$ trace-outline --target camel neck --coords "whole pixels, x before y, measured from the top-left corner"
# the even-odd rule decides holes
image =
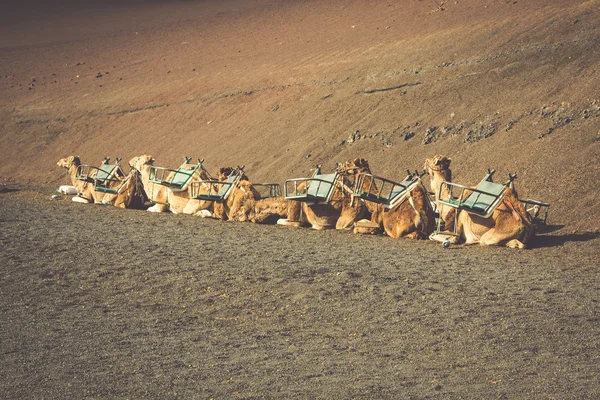
[[[69,168],[68,171],[73,186],[76,186],[77,181],[76,176],[77,170],[79,166],[78,164],[72,163]]]
[[[448,170],[437,171],[433,171],[431,181],[430,180],[431,190],[433,191],[436,203],[441,215],[442,219],[447,220],[448,215],[451,211],[451,207],[443,207],[439,200],[440,194],[442,198],[448,198],[450,194],[448,187],[445,184],[441,189],[441,194],[440,191],[440,187],[443,182],[451,182],[451,172],[448,168]]]
[[[142,183],[145,186],[143,187],[148,187],[149,181],[149,175],[150,165],[146,164],[143,164],[138,171],[140,172]]]
[[[431,180],[430,184],[436,200],[437,201],[440,194],[439,189],[440,191],[440,186],[444,181],[451,182],[449,178],[449,174],[442,174],[441,172],[435,171]],[[444,186],[441,193],[442,197],[446,197],[449,193],[448,192],[448,187]]]

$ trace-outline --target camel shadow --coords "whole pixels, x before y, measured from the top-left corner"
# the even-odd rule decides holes
[[[560,224],[552,225],[540,224],[536,224],[535,226],[535,230],[537,235],[541,234],[545,234],[557,231],[563,228],[564,228],[565,225],[558,225]]]
[[[584,242],[600,238],[600,234],[594,233],[576,233],[560,235],[546,235],[549,233],[554,232],[565,226],[563,225],[540,225],[536,227],[536,235],[534,241],[534,248],[541,248],[561,246],[568,242]]]
[[[4,186],[0,186],[0,194],[7,193],[16,192],[21,190],[19,188],[11,187],[7,187],[3,185]]]

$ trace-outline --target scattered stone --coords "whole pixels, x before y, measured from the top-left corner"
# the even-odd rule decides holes
[[[425,133],[425,137],[423,140],[423,144],[427,145],[428,144],[435,142],[439,139],[440,136],[438,132],[438,128],[437,126],[434,126],[427,128]]]
[[[507,124],[505,127],[505,131],[509,131],[513,128],[517,121],[516,119],[511,119]]]
[[[308,159],[310,158],[312,154],[311,153],[307,153],[309,154],[306,154],[305,158]]]
[[[488,124],[480,123],[472,125],[469,130],[466,136],[465,141],[469,143],[474,143],[479,141],[490,137],[496,133],[498,128],[498,121],[493,121]]]
[[[353,143],[361,139],[361,135],[359,130],[356,130],[356,131],[350,134],[346,142],[349,143]]]

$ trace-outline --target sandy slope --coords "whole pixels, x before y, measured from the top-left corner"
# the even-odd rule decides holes
[[[59,157],[78,153],[86,163],[98,163],[104,155],[121,156],[126,160],[137,154],[153,154],[162,166],[175,166],[184,155],[206,159],[208,168],[245,163],[249,176],[258,181],[281,181],[306,174],[318,162],[331,169],[336,163],[358,155],[370,159],[373,172],[398,179],[406,169],[421,168],[424,158],[440,153],[453,157],[455,181],[475,185],[487,167],[497,168],[499,180],[509,172],[517,172],[520,195],[552,202],[552,221],[571,230],[599,230],[598,220],[588,217],[600,214],[597,184],[600,167],[600,81],[598,75],[600,26],[599,1],[544,1],[466,0],[445,2],[441,11],[433,1],[372,2],[368,1],[236,1],[134,2],[101,2],[83,7],[64,2],[58,7],[24,7],[4,14],[0,26],[0,158],[0,179],[47,183],[63,182],[65,176],[54,165]]]

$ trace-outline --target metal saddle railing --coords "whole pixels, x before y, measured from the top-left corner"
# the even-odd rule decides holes
[[[76,175],[76,179],[95,184],[94,185],[94,190],[106,193],[117,193],[119,188],[126,176],[120,165],[121,158],[116,158],[115,164],[110,164],[110,157],[105,157],[101,166],[100,167],[96,167],[88,165],[81,165],[77,168]]]
[[[519,200],[525,207],[526,211],[531,218],[532,222],[546,225],[549,212],[550,205],[551,204],[531,199]]]
[[[86,182],[93,183],[94,182],[94,178],[98,169],[98,167],[96,167],[88,165],[79,165],[76,170],[75,179]]]
[[[376,203],[383,204],[385,208],[393,208],[407,196],[411,191],[420,181],[420,176],[418,172],[412,173],[408,172],[407,177],[400,183],[384,178],[370,174],[362,173],[358,175],[354,187],[352,198],[358,198]]]
[[[193,181],[191,184],[191,191],[190,198],[203,200],[218,201],[226,200],[233,190],[239,183],[244,173],[243,171],[243,167],[238,167],[232,171],[226,181],[210,180]]]
[[[438,201],[443,204],[455,208],[463,210],[487,218],[491,216],[493,212],[502,201],[507,185],[515,178],[511,175],[508,184],[492,183],[492,176],[496,170],[488,170],[487,174],[481,182],[474,188],[469,187],[449,182],[442,182],[438,191]],[[442,193],[444,188],[448,188],[448,198],[442,198]],[[459,195],[454,194],[455,190],[461,191]]]
[[[329,202],[334,192],[334,188],[340,177],[339,173],[325,174],[320,174],[320,165],[311,178],[299,178],[286,180],[284,184],[285,199],[306,202],[311,202],[315,203],[320,202]],[[299,189],[299,185],[304,183],[304,187]]]
[[[193,176],[198,170],[202,168],[202,164],[204,160],[198,159],[197,164],[189,164],[191,158],[185,157],[185,164],[177,169],[173,169],[151,166],[149,172],[149,182],[160,184],[169,188],[174,191],[181,191],[186,189]]]
[[[127,175],[123,171],[120,166],[121,158],[116,158],[115,164],[109,164],[109,158],[107,157],[98,169],[94,178],[94,190],[105,193],[114,194],[118,193]]]
[[[282,197],[281,187],[280,184],[274,183],[252,183],[253,187],[259,192],[261,199]]]

